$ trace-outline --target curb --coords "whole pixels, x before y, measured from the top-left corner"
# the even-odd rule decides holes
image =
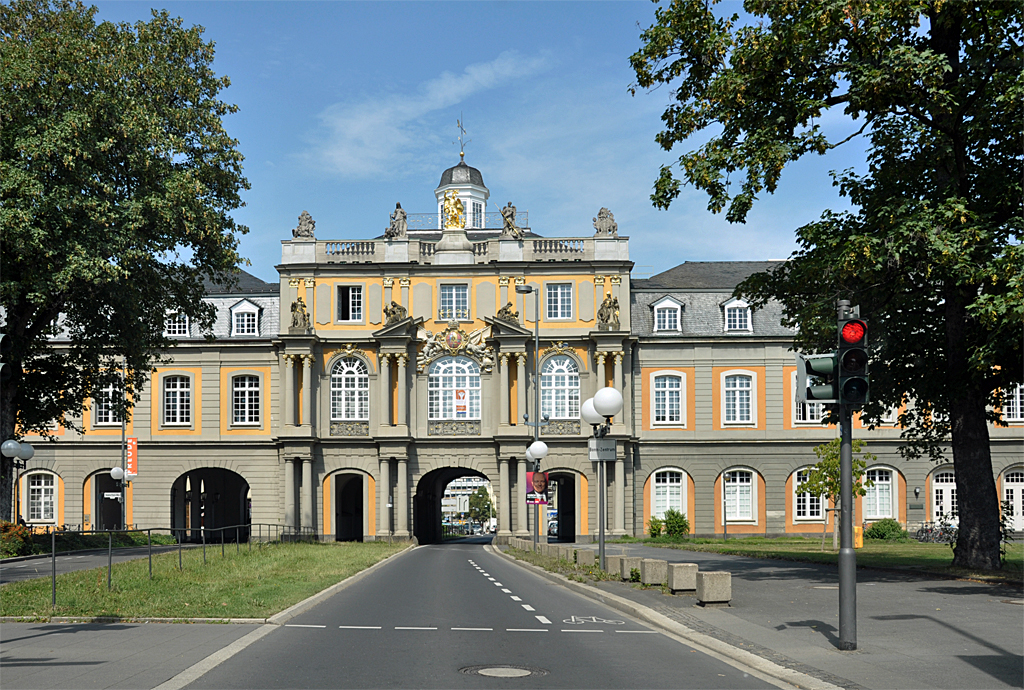
[[[567,588],[589,599],[599,602],[658,627],[671,636],[682,639],[687,643],[714,657],[738,662],[772,679],[806,690],[841,690],[841,687],[798,671],[786,668],[745,650],[739,649],[722,641],[695,631],[645,606],[622,597],[575,582],[559,574],[549,572],[535,565],[521,561],[506,553],[491,546],[492,551],[515,564],[553,583]]]

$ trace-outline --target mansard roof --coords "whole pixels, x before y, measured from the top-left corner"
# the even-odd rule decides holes
[[[739,283],[754,273],[769,270],[784,263],[780,261],[724,261],[720,262],[685,262],[673,268],[647,279],[632,280],[631,286],[633,290],[679,290],[694,291],[705,290],[718,291],[727,290],[731,292]]]
[[[204,278],[204,289],[207,295],[244,294],[277,294],[280,290],[280,285],[273,283],[268,283],[243,270],[239,269],[235,277],[234,284],[217,284],[208,277]]]

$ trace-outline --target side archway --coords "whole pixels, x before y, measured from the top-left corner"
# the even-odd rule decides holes
[[[207,530],[206,540],[220,541],[220,528],[239,526],[238,539],[248,540],[251,518],[251,494],[248,482],[238,473],[222,468],[197,468],[180,475],[173,483],[171,489],[171,527],[186,541],[202,541],[203,532]],[[225,541],[235,541],[236,530],[225,530],[223,536]]]

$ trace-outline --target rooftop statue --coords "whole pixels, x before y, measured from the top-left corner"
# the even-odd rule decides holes
[[[501,208],[501,213],[503,220],[503,227],[501,237],[510,237],[517,240],[523,239],[524,235],[522,231],[516,224],[516,208],[510,200],[505,207]]]
[[[396,209],[390,216],[390,226],[385,230],[384,237],[387,239],[406,238],[408,226],[406,213],[399,203],[396,203]]]
[[[314,233],[315,229],[315,222],[308,212],[304,210],[298,218],[299,223],[297,227],[292,230],[293,238],[304,239],[315,239]]]
[[[444,229],[461,228],[465,228],[465,208],[463,202],[459,199],[455,190],[450,190],[444,193],[443,199]]]
[[[612,213],[606,208],[602,207],[599,211],[597,217],[593,219],[593,225],[596,230],[595,237],[600,237],[617,238],[617,224]]]
[[[500,308],[494,318],[519,325],[519,313],[513,309],[513,302],[508,302],[504,307]]]

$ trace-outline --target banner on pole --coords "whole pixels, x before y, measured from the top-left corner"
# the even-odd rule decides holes
[[[138,457],[137,438],[126,438],[126,469],[125,473],[128,478],[134,478],[138,473]]]

